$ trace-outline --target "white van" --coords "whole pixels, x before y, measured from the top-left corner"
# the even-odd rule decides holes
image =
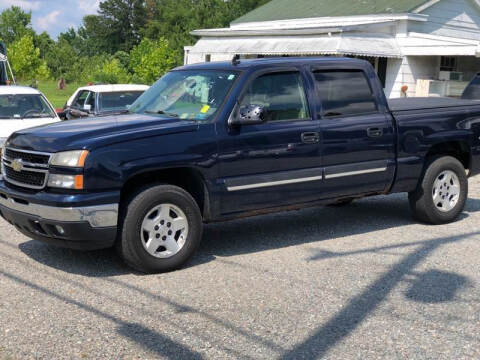
[[[2,145],[9,136],[14,132],[23,129],[61,121],[51,104],[41,92],[33,88],[20,86],[0,86],[0,145]]]

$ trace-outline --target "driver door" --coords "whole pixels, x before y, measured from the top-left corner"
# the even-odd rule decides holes
[[[308,97],[310,84],[301,69],[290,69],[267,71],[256,75],[252,75],[253,79],[247,84],[239,100],[239,105],[236,111],[245,106],[257,105],[262,106],[266,122],[260,124],[227,126],[218,129],[224,134],[219,134],[219,149],[220,175],[224,188],[220,209],[221,214],[228,214],[311,201],[319,197],[322,178],[321,159],[319,149],[319,122],[312,117],[313,112]]]

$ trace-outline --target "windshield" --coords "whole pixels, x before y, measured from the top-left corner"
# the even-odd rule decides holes
[[[11,94],[9,95],[0,95],[0,119],[45,118],[51,118],[55,117],[55,114],[43,96],[39,94],[17,94],[15,95]]]
[[[123,91],[121,92],[100,93],[99,98],[99,105],[100,111],[105,112],[126,110],[128,106],[134,103],[134,101],[145,91]]]
[[[209,70],[188,70],[186,71],[173,71],[168,73],[159,80],[147,91],[130,107],[130,111],[137,113],[158,114],[185,119],[201,121],[208,121],[214,116],[220,107],[238,75],[236,72]]]
[[[463,99],[480,100],[480,73],[468,86],[465,90],[462,96]]]

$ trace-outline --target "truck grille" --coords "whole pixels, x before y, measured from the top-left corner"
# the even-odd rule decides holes
[[[2,158],[2,172],[6,181],[14,185],[34,189],[42,189],[45,187],[48,177],[48,170],[51,154],[8,148],[6,148]]]
[[[5,153],[5,157],[8,159],[20,159],[25,162],[29,163],[45,165],[48,165],[50,157],[50,154],[32,153],[15,150],[8,148],[6,148]]]

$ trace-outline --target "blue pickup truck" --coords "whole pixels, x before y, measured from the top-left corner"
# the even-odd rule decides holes
[[[373,68],[366,61],[342,58],[279,58],[199,64],[181,67],[166,74],[134,102],[127,113],[108,118],[82,119],[19,131],[8,138],[2,150],[2,179],[0,183],[0,214],[28,238],[74,249],[95,249],[115,246],[127,264],[143,272],[162,272],[179,268],[190,258],[201,241],[203,223],[225,220],[317,205],[345,205],[355,199],[372,195],[408,192],[410,205],[416,219],[438,225],[455,220],[464,207],[468,191],[467,177],[480,173],[480,103],[468,100],[438,99],[402,99],[388,102]]]

